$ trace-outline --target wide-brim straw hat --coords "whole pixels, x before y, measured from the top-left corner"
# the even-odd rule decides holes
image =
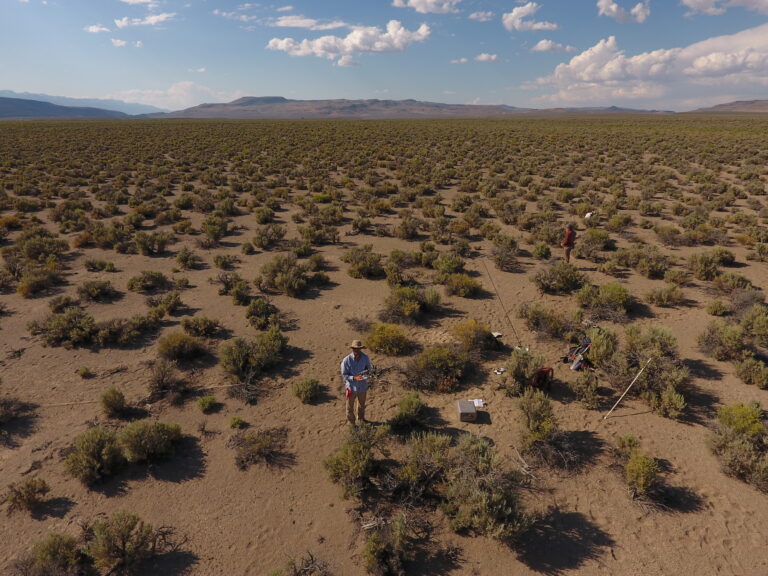
[[[349,346],[350,348],[357,349],[361,349],[365,348],[361,340],[353,340]]]

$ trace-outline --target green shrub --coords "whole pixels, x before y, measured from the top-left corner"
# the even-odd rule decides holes
[[[197,404],[199,410],[205,414],[208,414],[216,410],[218,404],[215,397],[211,395],[207,395],[199,398]]]
[[[159,321],[156,317],[136,315],[128,319],[114,319],[109,321],[98,323],[95,338],[96,344],[103,347],[112,346],[131,346],[136,344],[146,337],[146,335],[157,330],[159,325]]]
[[[578,242],[574,251],[577,257],[593,261],[596,261],[601,258],[600,252],[615,249],[615,241],[612,239],[607,231],[595,228],[589,228],[581,237]]]
[[[322,387],[318,379],[310,377],[306,377],[294,383],[292,387],[293,394],[304,404],[311,404],[318,400],[322,392]]]
[[[65,460],[65,467],[69,475],[88,485],[92,484],[115,473],[124,464],[124,457],[118,444],[115,432],[98,427],[94,427],[80,434],[75,440],[74,448]]]
[[[451,332],[453,336],[465,350],[469,352],[490,349],[496,346],[496,339],[486,325],[474,319],[470,319],[457,325],[452,328]]]
[[[579,289],[586,283],[586,276],[582,273],[572,264],[563,261],[559,261],[538,271],[533,278],[533,280],[540,292],[554,294],[567,294]]]
[[[220,348],[220,362],[223,369],[243,381],[278,364],[281,360],[283,352],[287,344],[287,338],[281,334],[278,326],[274,325],[258,335],[252,340],[237,338],[223,344]]]
[[[164,290],[169,288],[171,284],[170,280],[162,273],[157,271],[144,271],[138,275],[131,277],[128,282],[128,289],[132,291],[148,292]]]
[[[407,429],[424,423],[425,411],[426,407],[422,401],[418,392],[414,391],[406,395],[398,404],[398,412],[390,421],[390,425],[396,429]]]
[[[322,462],[329,474],[331,481],[342,486],[343,497],[359,496],[368,484],[375,469],[374,449],[384,456],[388,455],[385,444],[390,433],[389,427],[383,426],[375,427],[367,423],[349,428],[347,439],[337,452]]]
[[[207,216],[201,226],[200,230],[206,237],[209,246],[216,246],[223,237],[229,233],[229,222],[227,218],[214,214],[212,214]]]
[[[660,253],[655,246],[632,246],[634,247],[620,249],[616,252],[614,259],[617,264],[624,267],[632,268],[642,275],[648,278],[663,278],[667,271],[670,265],[670,261],[668,257]]]
[[[257,296],[251,300],[246,310],[246,317],[252,326],[259,330],[263,330],[274,324],[279,324],[279,310],[266,298],[262,296]]]
[[[126,406],[125,397],[123,393],[113,386],[108,389],[102,394],[100,399],[102,407],[106,415],[111,418],[120,417],[125,412]]]
[[[456,448],[454,458],[446,475],[448,479],[445,491],[445,502],[442,507],[448,516],[451,529],[458,533],[473,533],[488,536],[506,543],[511,544],[531,526],[531,519],[526,513],[517,495],[517,489],[521,482],[518,476],[501,468],[500,460],[488,440],[471,434],[461,435]]]
[[[534,376],[544,365],[544,358],[539,355],[535,355],[524,348],[520,347],[515,347],[505,365],[505,373],[503,377],[503,386],[508,395],[515,396],[522,394],[525,389],[530,386]]]
[[[15,572],[10,572],[15,576],[88,576],[94,575],[89,559],[75,537],[54,532],[49,534],[42,540],[36,543],[29,554],[16,561],[14,565]]]
[[[85,366],[81,366],[76,370],[76,374],[83,379],[88,379],[93,378],[95,374],[89,367]]]
[[[51,312],[56,313],[60,313],[68,308],[73,307],[79,307],[80,305],[78,300],[70,296],[66,295],[58,296],[51,299],[48,303]]]
[[[768,306],[759,303],[753,305],[741,316],[740,324],[744,329],[745,333],[752,337],[756,344],[768,349]]]
[[[207,351],[197,338],[181,332],[175,332],[161,338],[158,344],[158,355],[162,358],[173,361],[194,359],[204,355]]]
[[[762,419],[762,409],[756,401],[748,404],[737,404],[718,408],[718,423],[710,442],[713,451],[719,458],[725,473],[743,480],[764,491],[768,491],[768,452],[766,448],[766,429]]]
[[[62,283],[62,276],[57,270],[39,269],[28,269],[23,272],[16,287],[16,292],[24,298],[30,298],[55,286]]]
[[[411,349],[412,344],[403,330],[398,326],[394,324],[384,323],[376,323],[371,326],[368,334],[365,339],[367,345],[373,350],[377,352],[392,356],[398,356],[406,353]]]
[[[750,356],[735,363],[737,376],[746,384],[754,385],[762,389],[768,388],[768,365],[754,357]]]
[[[713,282],[716,289],[722,293],[726,294],[730,294],[738,290],[748,290],[753,288],[751,281],[745,277],[735,273],[727,272],[717,276]]]
[[[235,449],[235,463],[240,470],[246,470],[250,465],[260,463],[272,464],[278,461],[284,453],[287,437],[287,432],[285,428],[272,428],[261,430],[248,430],[235,433],[228,442],[228,447]]]
[[[13,483],[9,485],[3,499],[8,506],[7,509],[8,514],[23,510],[29,512],[34,512],[45,500],[46,495],[50,492],[50,488],[45,480],[37,477],[32,477],[18,483]]]
[[[199,337],[213,337],[221,330],[221,326],[217,320],[210,319],[206,317],[186,317],[182,319],[180,324],[183,330],[189,335]]]
[[[135,463],[160,461],[169,457],[173,454],[173,446],[181,440],[182,436],[180,426],[176,424],[167,424],[162,422],[143,420],[133,422],[121,430],[118,436],[118,441],[125,457],[130,462]]]
[[[233,255],[216,254],[213,261],[215,267],[221,269],[225,270],[229,270],[233,268],[239,261],[237,257]]]
[[[689,274],[687,271],[681,270],[670,269],[665,272],[664,276],[664,280],[666,283],[681,287],[687,285],[689,282]]]
[[[150,401],[156,401],[164,398],[168,398],[173,402],[178,401],[183,394],[188,391],[188,386],[186,382],[178,376],[175,362],[160,358],[152,364],[150,372],[149,389],[149,395]]]
[[[439,303],[439,296],[435,291],[423,290],[408,286],[397,286],[392,288],[384,303],[384,308],[379,316],[386,322],[410,322],[418,319],[423,312],[428,312],[435,309]]]
[[[598,383],[598,379],[596,375],[593,371],[588,370],[580,372],[576,380],[568,384],[571,390],[577,398],[586,408],[593,409],[599,408]]]
[[[707,304],[706,309],[707,313],[713,316],[718,316],[718,317],[727,315],[730,311],[728,306],[720,300],[716,299],[711,301]]]
[[[719,260],[711,253],[697,253],[689,255],[688,262],[688,267],[698,280],[709,281],[714,280],[719,274]]]
[[[94,318],[85,312],[81,307],[74,307],[65,308],[63,312],[51,314],[43,323],[33,322],[28,326],[33,334],[40,334],[47,345],[58,346],[62,345],[69,346],[85,346],[92,343],[96,334],[96,326]]]
[[[629,457],[625,465],[625,476],[627,483],[631,490],[633,495],[641,497],[647,495],[657,482],[660,471],[658,463],[655,459],[647,456],[639,449],[635,449],[630,452]]]
[[[532,255],[535,259],[542,260],[549,260],[551,257],[551,250],[549,246],[546,242],[537,242],[534,246],[532,250]]]
[[[448,295],[457,295],[461,297],[474,297],[480,294],[482,290],[482,286],[480,282],[465,273],[454,273],[447,276],[444,280],[446,291]]]
[[[580,289],[577,295],[577,301],[580,306],[588,310],[593,320],[607,320],[618,321],[625,320],[631,304],[631,297],[629,291],[617,282],[598,286],[587,285]]]
[[[115,272],[116,270],[114,263],[104,260],[91,258],[84,261],[84,265],[86,269],[91,272],[103,271],[108,272]]]
[[[286,229],[284,226],[277,224],[271,223],[263,226],[259,226],[255,231],[255,235],[253,239],[253,245],[263,250],[269,250],[281,244],[286,234]]]
[[[187,247],[185,246],[180,249],[176,257],[176,261],[182,269],[188,270],[201,268],[203,263],[201,257]]]
[[[278,254],[273,259],[262,266],[260,275],[255,282],[261,290],[271,290],[279,292],[285,292],[288,296],[296,297],[304,292],[310,283],[307,274],[307,266],[297,262],[296,256],[292,254]]]
[[[698,342],[699,346],[702,351],[718,360],[731,360],[739,358],[744,350],[744,330],[740,325],[734,324],[730,324],[722,320],[713,320],[707,326],[704,332],[698,336]]]
[[[239,416],[233,416],[230,420],[229,424],[230,428],[235,429],[243,429],[248,427],[248,423]]]
[[[533,332],[540,334],[544,334],[552,338],[561,338],[565,337],[574,330],[573,322],[554,311],[547,308],[540,304],[536,303],[523,302],[518,309],[518,317],[524,319],[527,328]]]
[[[88,552],[97,567],[110,573],[135,574],[142,563],[151,558],[163,550],[162,534],[133,514],[121,511],[113,514],[108,519],[96,521],[91,528],[92,538],[88,545]]]
[[[650,291],[646,296],[647,301],[654,305],[662,307],[675,307],[685,303],[685,298],[681,289],[676,284],[669,284],[662,288],[657,288]]]
[[[491,254],[497,269],[505,271],[512,271],[517,267],[518,263],[517,257],[519,253],[518,243],[516,239],[510,236],[503,234],[497,234],[493,240],[493,245]]]
[[[464,350],[458,347],[442,345],[435,345],[425,349],[413,360],[409,362],[407,372],[409,376],[407,385],[420,390],[432,390],[440,392],[451,392],[455,391],[470,362],[469,354]]]
[[[620,454],[626,458],[628,458],[631,453],[634,449],[639,448],[639,440],[633,435],[625,435],[617,438],[617,448]]]
[[[363,558],[367,573],[376,575],[405,574],[405,562],[408,557],[407,545],[408,541],[405,514],[401,513],[394,520],[377,528],[367,536],[363,552]]]
[[[662,391],[656,407],[657,411],[663,416],[675,419],[682,416],[687,405],[684,396],[677,391],[676,387],[672,384],[668,384]]]
[[[597,367],[604,367],[611,363],[619,347],[618,340],[618,336],[612,331],[604,329],[594,328],[587,329],[587,335],[590,339],[591,345],[589,352],[589,359],[591,363]]]
[[[523,435],[522,441],[524,450],[530,451],[536,443],[549,443],[557,431],[557,420],[553,413],[552,404],[543,391],[531,388],[527,388],[523,393],[520,399],[519,407],[523,415],[526,430]]]
[[[352,278],[378,278],[384,276],[384,269],[381,263],[382,255],[374,252],[372,245],[368,244],[361,247],[355,246],[348,249],[342,256],[342,261],[349,264],[348,273]]]
[[[166,232],[147,232],[139,231],[134,235],[134,239],[138,252],[143,255],[148,256],[158,255],[164,253],[167,246],[175,241],[175,237],[172,233]]]

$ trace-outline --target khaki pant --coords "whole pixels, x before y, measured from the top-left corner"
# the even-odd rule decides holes
[[[357,421],[360,422],[365,419],[365,408],[367,393],[367,391],[358,393],[350,392],[346,400],[346,408],[347,418],[350,423],[354,424],[356,423],[354,410],[355,400],[357,400]]]

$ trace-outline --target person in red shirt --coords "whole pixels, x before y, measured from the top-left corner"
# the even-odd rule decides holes
[[[568,264],[570,261],[570,255],[572,250],[574,246],[577,235],[575,230],[573,224],[569,223],[566,226],[565,236],[561,245],[565,250],[565,259]]]

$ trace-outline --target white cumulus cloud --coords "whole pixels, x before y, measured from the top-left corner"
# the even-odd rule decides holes
[[[469,19],[474,20],[481,22],[487,22],[492,20],[494,16],[494,13],[490,11],[477,11],[479,12],[474,12],[469,15]]]
[[[124,47],[127,45],[127,41],[119,39],[111,38],[111,42],[114,47]]]
[[[463,64],[469,62],[469,59],[465,57],[461,57],[463,58],[454,59],[450,61],[452,65],[453,64]]]
[[[458,12],[457,7],[462,0],[393,0],[392,6],[399,7],[412,8],[417,12],[422,14],[431,13],[439,14],[446,13],[454,13]]]
[[[237,12],[230,12],[214,9],[213,14],[224,18],[242,22],[246,23],[258,20],[258,17],[246,14],[242,14]]]
[[[534,15],[541,7],[537,2],[528,2],[527,4],[515,8],[509,13],[502,14],[502,21],[505,28],[510,31],[514,30],[521,31],[554,30],[558,29],[558,25],[554,23],[543,21],[527,20]]]
[[[482,53],[481,53],[474,58],[475,61],[482,62],[492,62],[496,61],[498,57],[496,54]]]
[[[175,13],[161,13],[159,14],[151,14],[143,18],[134,18],[122,17],[124,18],[114,20],[115,25],[120,29],[131,26],[155,26],[157,25],[173,19],[176,15]]]
[[[702,13],[710,15],[719,15],[725,13],[728,8],[732,8],[739,7],[765,14],[768,14],[768,0],[681,0],[682,4],[688,7],[693,14],[698,13]]]
[[[564,45],[548,39],[542,39],[535,45],[531,49],[532,52],[572,52],[577,51],[575,47],[568,45]]]
[[[293,10],[295,8],[291,5],[285,5],[287,6],[283,6],[277,9],[278,12],[288,12]]]
[[[320,22],[314,19],[308,18],[298,15],[282,16],[269,23],[270,26],[277,27],[285,27],[302,28],[317,31],[329,30],[350,26],[342,21]]]
[[[242,91],[230,92],[217,91],[205,86],[189,81],[175,83],[166,89],[145,90],[141,89],[126,90],[107,95],[106,97],[118,99],[128,102],[147,104],[170,110],[179,110],[207,102],[229,102],[245,95]]]
[[[85,31],[95,34],[103,32],[110,32],[111,30],[101,25],[92,25],[84,28]]]
[[[398,21],[392,20],[387,24],[386,31],[378,27],[355,27],[346,37],[332,36],[325,36],[315,39],[305,39],[298,41],[292,38],[272,38],[266,47],[271,50],[283,51],[293,56],[312,56],[334,60],[338,66],[348,66],[353,64],[352,56],[363,53],[402,52],[412,43],[424,41],[429,37],[431,32],[428,25],[422,24],[416,31],[409,31]]]
[[[755,98],[768,88],[768,23],[738,33],[714,37],[683,47],[657,50],[629,56],[619,49],[615,36],[600,40],[597,44],[575,56],[569,62],[559,64],[550,76],[539,78],[534,85],[526,86],[554,90],[539,97],[539,101],[554,103],[611,102],[619,100],[639,102],[662,99],[672,103],[696,96],[731,93],[737,85],[744,95],[753,94]]]
[[[650,15],[650,0],[645,0],[636,4],[629,12],[613,0],[597,0],[598,15],[612,18],[619,22],[633,22],[643,23]]]
[[[202,73],[206,72],[206,68],[205,67],[201,67],[199,68],[191,68],[187,70],[188,72],[193,73]]]

